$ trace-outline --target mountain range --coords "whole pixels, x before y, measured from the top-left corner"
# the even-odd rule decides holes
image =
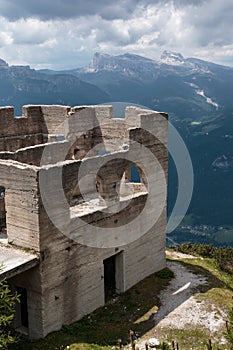
[[[65,104],[70,105],[79,104],[79,100],[83,104],[99,103],[108,98],[107,94],[96,86],[86,82],[82,81],[77,77],[69,74],[65,74],[61,73],[53,75],[43,73],[30,68],[29,66],[9,66],[4,60],[0,60],[0,105],[14,105],[16,114],[21,115],[21,109],[23,104]]]
[[[96,53],[88,66],[65,71],[41,70],[32,69],[28,66],[9,66],[4,60],[0,59],[0,105],[13,105],[17,114],[21,114],[21,108],[23,104],[62,104],[69,105],[92,104],[115,102],[124,102],[128,104],[138,104],[156,110],[169,112],[170,120],[180,133],[189,149],[194,168],[195,184],[193,196],[188,213],[180,229],[170,235],[171,239],[177,241],[187,240],[209,241],[215,244],[233,244],[233,218],[232,214],[233,202],[233,188],[232,184],[233,166],[233,100],[232,96],[233,86],[233,68],[212,63],[195,58],[185,58],[179,53],[164,51],[159,61],[131,54],[125,54],[116,56],[100,53]],[[176,197],[178,185],[175,166],[170,159],[168,213],[171,212]]]

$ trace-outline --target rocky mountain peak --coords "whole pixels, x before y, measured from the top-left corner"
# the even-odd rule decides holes
[[[120,55],[115,56],[101,53],[95,53],[90,63],[88,68],[86,70],[87,73],[94,73],[102,71],[117,72],[124,74],[125,76],[141,78],[139,77],[147,78],[145,77],[151,78],[151,75],[158,65],[156,61],[137,55],[127,53]]]
[[[162,53],[161,58],[161,63],[163,63],[171,65],[179,65],[184,64],[186,60],[185,59],[182,55],[183,54],[173,52],[171,51],[166,50]]]
[[[8,63],[2,59],[0,57],[0,67],[8,67]]]
[[[110,55],[97,52],[96,52],[93,57],[87,69],[87,72],[97,72],[104,69],[108,70],[109,66],[110,59],[111,57]]]

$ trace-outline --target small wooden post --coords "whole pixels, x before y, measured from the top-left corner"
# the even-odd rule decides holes
[[[208,350],[213,350],[212,343],[211,339],[209,339],[209,344],[207,346]]]
[[[130,337],[131,349],[134,350],[135,349],[134,338],[134,331],[131,330],[130,333]]]
[[[117,341],[118,345],[119,345],[119,349],[123,348],[122,347],[122,339],[119,338]]]

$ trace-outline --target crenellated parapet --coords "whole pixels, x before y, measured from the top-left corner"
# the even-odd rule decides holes
[[[36,252],[40,259],[38,266],[28,266],[23,273],[20,269],[11,274],[10,282],[13,287],[19,287],[24,290],[28,302],[21,307],[27,308],[28,322],[25,326],[18,309],[13,324],[17,331],[21,326],[26,327],[30,338],[39,338],[61,328],[63,324],[70,324],[103,305],[109,298],[108,293],[122,293],[147,276],[165,267],[166,219],[166,202],[168,159],[167,143],[168,133],[168,125],[167,114],[136,107],[126,107],[124,116],[114,115],[113,106],[104,105],[88,106],[29,105],[23,107],[21,117],[14,116],[14,107],[0,107],[0,222],[2,226],[0,234],[6,236],[8,249],[15,247]],[[137,182],[132,174],[135,168],[138,174]],[[111,269],[111,276],[107,275]]]
[[[68,107],[53,105],[49,106],[45,105],[29,105],[22,108],[22,116],[18,117],[14,115],[14,107],[0,107],[0,151],[14,151],[21,148],[46,142],[48,138],[48,135],[53,134],[58,127],[68,115],[70,108]]]
[[[19,117],[14,115],[14,107],[0,107],[0,137],[35,134],[42,133],[51,133],[56,126],[58,125],[59,121],[67,115],[68,111],[68,107],[58,106],[37,106],[29,105],[23,107],[23,114]]]

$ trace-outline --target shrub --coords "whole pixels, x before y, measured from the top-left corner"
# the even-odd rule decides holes
[[[205,258],[214,258],[218,267],[222,270],[230,274],[233,274],[233,247],[221,247],[219,248],[214,246],[210,244],[200,244],[184,243],[177,246],[176,250],[183,253],[190,254],[198,256],[201,256]]]
[[[162,279],[170,279],[174,277],[174,272],[172,271],[168,268],[165,268],[155,273],[156,276]]]
[[[13,343],[16,341],[16,337],[12,335],[10,329],[10,325],[13,319],[15,311],[14,306],[16,301],[19,302],[19,299],[17,294],[16,293],[12,293],[8,284],[5,279],[1,280],[0,281],[0,349],[2,349],[6,350],[8,347],[8,345]]]
[[[226,326],[227,330],[225,334],[226,339],[227,339],[230,344],[230,349],[233,350],[233,308],[229,311],[228,316],[228,321],[226,322]]]
[[[216,262],[220,269],[227,272],[231,274],[233,274],[233,248],[231,247],[228,247],[224,248],[217,248],[215,251],[214,257],[216,261]]]

